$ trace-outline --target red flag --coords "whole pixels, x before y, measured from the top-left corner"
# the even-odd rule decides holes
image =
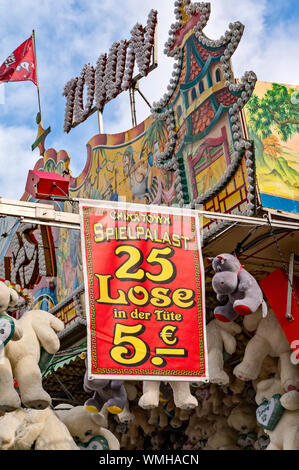
[[[37,79],[34,49],[33,44],[32,35],[27,40],[22,43],[15,51],[13,51],[0,67],[0,82],[8,82],[25,81],[30,80],[37,86]]]

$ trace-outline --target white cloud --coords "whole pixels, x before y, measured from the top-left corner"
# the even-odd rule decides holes
[[[38,150],[31,151],[31,145],[35,139],[36,135],[33,134],[31,129],[27,127],[9,127],[0,125],[0,165],[1,169],[0,176],[0,196],[9,199],[20,199],[24,192],[27,179],[28,171],[33,168],[39,157],[39,151]]]

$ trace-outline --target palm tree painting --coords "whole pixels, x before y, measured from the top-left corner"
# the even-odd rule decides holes
[[[273,83],[257,82],[254,93],[245,108],[248,132],[248,137],[254,141],[258,184],[261,193],[276,197],[299,201],[299,87],[294,87]]]

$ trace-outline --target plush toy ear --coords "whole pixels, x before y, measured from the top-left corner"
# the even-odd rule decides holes
[[[227,423],[229,427],[233,427],[232,417],[230,414],[227,419]]]
[[[208,264],[212,264],[214,258],[212,257],[206,257],[206,262],[207,260]]]
[[[17,305],[19,301],[19,296],[17,292],[13,289],[9,288],[10,290],[10,300],[9,305],[13,307]]]
[[[67,409],[69,410],[73,408],[74,406],[70,404],[66,404],[67,403],[63,404],[59,404],[56,406],[55,406],[54,410],[63,410]]]
[[[106,421],[105,416],[101,413],[92,413],[94,414],[90,414],[92,421],[99,426],[101,426],[101,427],[106,425]]]

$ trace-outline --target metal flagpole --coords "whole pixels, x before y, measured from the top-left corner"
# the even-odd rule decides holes
[[[38,98],[38,102],[40,117],[41,119],[40,122],[42,126],[42,117],[40,99],[39,85],[38,78],[37,61],[36,52],[36,48],[35,33],[33,29],[32,33],[33,43],[34,53],[36,72],[37,92]]]

